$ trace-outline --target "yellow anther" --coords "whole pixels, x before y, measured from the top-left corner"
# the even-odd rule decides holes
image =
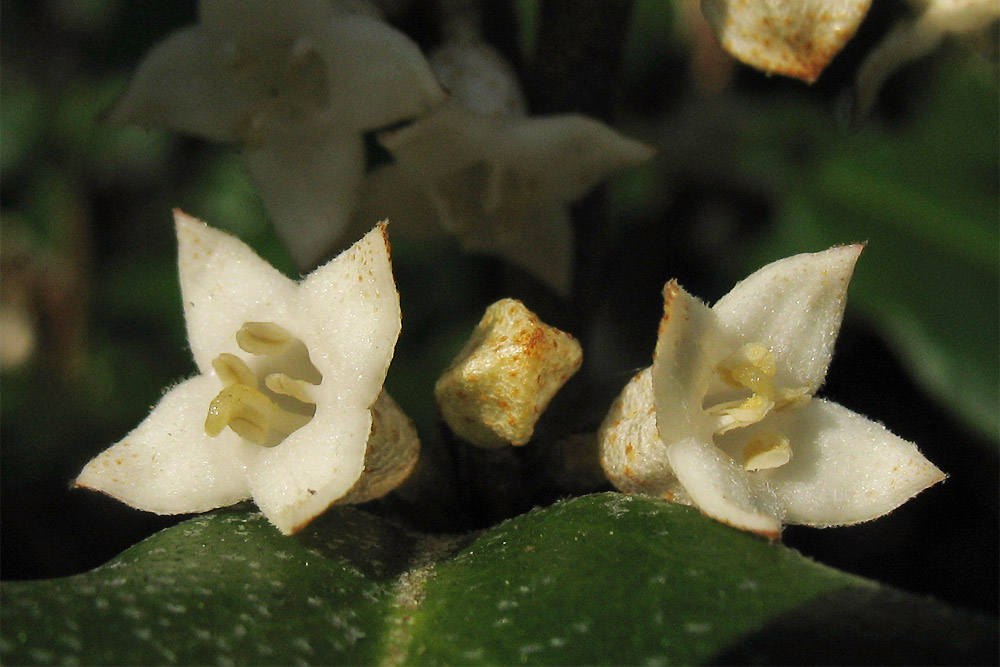
[[[237,343],[241,349],[249,353],[257,355],[268,355],[273,356],[282,354],[295,338],[292,334],[282,327],[272,322],[245,322],[236,335]]]
[[[749,471],[755,471],[776,468],[786,464],[791,459],[792,453],[788,438],[779,432],[771,430],[762,430],[753,437],[743,450],[744,468]]]
[[[265,377],[265,386],[272,391],[277,394],[289,396],[303,403],[314,404],[315,402],[311,394],[310,388],[312,385],[302,380],[295,379],[284,373],[273,373]]]
[[[212,361],[212,365],[223,385],[225,387],[235,384],[243,384],[252,387],[257,387],[257,380],[254,374],[247,364],[240,358],[232,354],[226,353],[222,353]]]
[[[212,437],[218,436],[227,425],[241,437],[261,446],[272,446],[278,444],[288,435],[305,424],[311,419],[311,415],[300,415],[281,409],[272,400],[255,388],[244,384],[237,383],[224,388],[211,402],[205,424],[205,432]]]
[[[776,373],[776,365],[774,356],[767,347],[759,343],[750,343],[744,345],[721,362],[716,369],[722,380],[733,387],[750,389],[753,393],[769,397],[773,396],[773,379]]]

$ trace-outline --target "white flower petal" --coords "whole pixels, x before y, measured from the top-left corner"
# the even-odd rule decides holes
[[[340,135],[324,135],[325,130],[315,133],[285,133],[280,137],[269,137],[267,143],[244,150],[244,156],[249,170],[278,232],[296,263],[302,269],[311,268],[330,251],[350,220],[364,175],[364,147],[360,136],[352,134]]]
[[[643,163],[655,156],[655,150],[646,144],[628,138],[607,125],[582,115],[568,114],[533,118],[511,123],[497,146],[497,159],[517,171],[512,175],[516,182],[523,185],[520,192],[511,196],[540,196],[563,203],[569,203],[581,197],[616,171]]]
[[[103,492],[135,508],[160,514],[199,512],[230,505],[250,497],[245,468],[257,453],[231,432],[226,432],[213,439],[205,433],[204,424],[208,405],[219,390],[219,383],[214,377],[201,375],[185,381],[170,390],[141,424],[120,441],[91,460],[76,479],[75,485]]]
[[[379,224],[363,238],[332,261],[310,274],[300,285],[294,302],[307,317],[312,330],[307,334],[313,363],[323,376],[323,382],[317,390],[349,406],[368,409],[380,392],[401,326],[399,296],[393,279],[388,241],[384,224]]]
[[[127,89],[109,115],[109,121],[168,129],[221,142],[232,142],[241,139],[246,122],[266,92],[261,82],[252,78],[236,76],[232,64],[234,45],[219,39],[218,35],[203,26],[194,26],[174,32],[154,47],[144,59],[132,78]]]
[[[809,83],[815,81],[825,67],[855,33],[870,6],[872,0],[702,0],[702,12],[726,51],[743,62],[768,73],[776,73],[801,79]]]
[[[771,423],[788,436],[793,452],[791,461],[783,466],[761,473],[786,509],[785,522],[821,527],[859,523],[879,517],[893,510],[923,490],[944,479],[945,475],[922,455],[915,445],[896,436],[880,425],[833,402],[815,398],[807,407],[789,414],[777,415]]]
[[[258,457],[247,470],[249,487],[255,502],[267,518],[286,535],[296,532],[348,492],[362,475],[368,438],[371,431],[371,414],[368,409],[327,404],[319,406],[312,420],[287,438],[278,446],[261,450]]]
[[[210,227],[176,209],[174,214],[179,246],[179,269],[182,297],[189,342],[196,363],[201,374],[213,375],[211,361],[222,352],[241,354],[234,335],[247,321],[288,321],[286,302],[294,293],[296,285],[253,252],[248,246],[229,234]]]
[[[455,102],[449,102],[412,123],[396,129],[380,132],[377,136],[379,143],[391,153],[400,169],[406,170],[411,178],[426,183],[433,183],[472,164],[485,161],[492,157],[487,151],[489,137],[496,134],[497,120],[468,112]]]
[[[733,527],[750,531],[774,539],[780,535],[781,521],[776,515],[776,506],[763,487],[751,480],[746,470],[723,453],[709,441],[704,441],[694,438],[686,438],[670,444],[667,454],[671,467],[693,503],[701,511],[710,517]]]
[[[405,35],[379,20],[362,14],[339,14],[336,19],[321,26],[315,31],[315,46],[327,64],[330,74],[331,96],[334,106],[330,119],[340,127],[358,132],[376,129],[407,119],[422,116],[447,99],[447,94],[438,82],[417,45]]]
[[[711,442],[713,424],[705,415],[702,403],[713,377],[715,365],[723,356],[720,331],[714,311],[689,294],[673,280],[664,286],[664,314],[660,323],[652,370],[652,384],[657,416],[657,427],[661,438],[668,444],[681,439],[694,438]]]
[[[807,387],[810,395],[822,384],[840,327],[846,302],[846,292],[855,264],[863,248],[861,244],[835,247],[822,252],[796,255],[768,264],[739,283],[711,308],[723,326],[738,336],[743,343],[763,343],[773,354],[777,364],[776,384],[790,388]]]

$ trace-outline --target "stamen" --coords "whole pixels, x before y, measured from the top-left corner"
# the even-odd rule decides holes
[[[755,393],[771,397],[773,393],[773,379],[776,373],[775,357],[767,347],[759,343],[750,343],[744,345],[720,363],[716,369],[723,381],[733,387],[750,389]]]
[[[718,415],[715,432],[720,434],[761,421],[775,405],[773,379],[776,373],[776,366],[774,356],[767,347],[759,343],[750,343],[742,346],[717,365],[716,370],[722,380],[733,387],[751,390],[752,395],[746,399],[722,403],[714,406],[707,411],[711,414]]]
[[[242,384],[256,388],[257,386],[257,380],[251,369],[244,361],[235,355],[227,353],[222,353],[212,361],[212,365],[225,388],[234,384]]]
[[[280,408],[269,398],[254,387],[237,383],[223,389],[211,402],[205,424],[206,433],[215,438],[227,425],[242,438],[263,446],[272,446],[279,443],[285,437],[308,422],[312,416],[295,414]]]
[[[211,402],[205,422],[206,433],[214,438],[227,427],[244,439],[261,446],[270,447],[278,445],[289,435],[309,422],[315,414],[316,408],[313,388],[322,381],[322,376],[311,363],[305,345],[286,329],[272,322],[245,322],[236,334],[236,341],[241,349],[251,354],[272,357],[261,361],[265,367],[256,369],[235,354],[221,353],[212,361],[212,365],[224,388]]]
[[[721,403],[708,409],[709,414],[715,416],[715,433],[719,435],[760,422],[773,410],[802,407],[812,399],[807,387],[774,389],[774,380],[777,370],[774,354],[764,345],[759,343],[750,343],[742,346],[717,365],[716,371],[725,383],[735,388],[751,390],[752,394],[748,398]],[[743,449],[744,466],[749,472],[779,467],[789,461],[792,453],[788,438],[779,432],[771,430],[760,430]]]
[[[227,426],[244,438],[260,445],[265,444],[269,422],[268,413],[277,408],[270,400],[256,389],[244,384],[233,384],[222,390],[211,402],[205,424],[206,433],[214,438]]]
[[[272,322],[246,322],[236,334],[236,339],[240,348],[251,354],[275,356],[283,353],[294,339],[293,335],[282,327]]]
[[[265,386],[276,394],[287,395],[303,403],[315,404],[310,387],[315,386],[302,380],[295,379],[284,373],[272,373],[265,377]]]
[[[773,401],[761,394],[754,394],[747,399],[740,401],[732,401],[718,404],[707,410],[708,414],[717,415],[715,433],[720,435],[732,430],[754,424],[762,420],[775,405]]]
[[[789,439],[781,433],[771,430],[763,430],[757,434],[745,447],[743,451],[744,463],[744,468],[749,471],[755,471],[776,468],[788,463],[792,455]]]

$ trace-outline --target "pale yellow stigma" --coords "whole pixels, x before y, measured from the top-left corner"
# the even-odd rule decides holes
[[[789,440],[785,435],[773,430],[762,430],[753,437],[743,450],[744,468],[749,471],[755,471],[780,467],[785,464],[791,459],[792,453]]]
[[[236,334],[237,345],[250,354],[271,358],[264,366],[269,370],[255,370],[240,357],[227,353],[220,354],[212,361],[212,365],[224,388],[210,403],[205,424],[206,433],[214,438],[227,426],[242,438],[257,445],[270,447],[279,444],[289,435],[310,421],[316,410],[312,389],[315,383],[292,376],[303,374],[308,378],[321,380],[321,375],[310,362],[306,347],[287,330],[272,322],[246,322]],[[276,367],[290,372],[281,372]]]

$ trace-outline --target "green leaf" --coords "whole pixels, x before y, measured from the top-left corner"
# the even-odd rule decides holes
[[[574,499],[512,519],[479,535],[460,537],[417,536],[387,521],[354,509],[333,509],[298,537],[283,537],[258,514],[237,507],[197,518],[161,532],[89,574],[40,582],[3,583],[1,656],[4,664],[57,663],[110,664],[292,664],[675,664],[791,658],[832,661],[846,656],[869,662],[940,655],[959,661],[987,661],[995,647],[996,623],[900,593],[814,563],[795,552],[706,519],[692,509],[657,500],[609,493]],[[823,645],[823,653],[795,647],[803,637]]]
[[[222,662],[290,664],[296,662],[372,663],[378,646],[364,640],[378,635],[392,595],[387,573],[393,566],[391,549],[406,553],[408,539],[362,513],[349,510],[329,513],[322,524],[327,540],[314,533],[298,539],[286,539],[264,519],[243,509],[229,509],[190,520],[154,535],[95,571],[74,577],[38,582],[4,582],[3,587],[3,663],[8,664],[57,664],[71,661],[86,664],[204,664]]]
[[[756,115],[747,134],[752,145],[746,165],[751,171],[770,174],[776,181],[781,209],[772,234],[748,257],[754,268],[780,257],[856,241],[869,242],[849,290],[850,305],[864,313],[882,332],[917,378],[947,406],[986,436],[996,440],[1000,423],[1000,354],[996,342],[1000,331],[1000,243],[997,152],[1000,91],[995,77],[952,66],[943,68],[934,94],[916,117],[894,134],[873,125],[854,135],[839,133],[819,111],[796,105]],[[807,158],[790,159],[805,146]],[[785,173],[775,165],[795,165]]]

